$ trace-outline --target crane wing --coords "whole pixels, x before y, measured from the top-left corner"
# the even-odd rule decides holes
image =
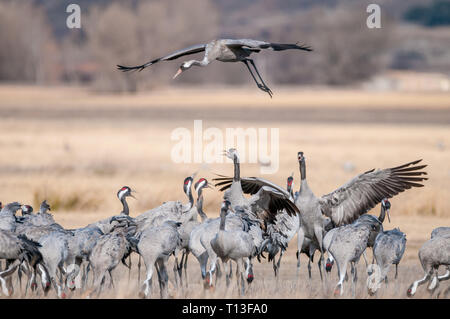
[[[407,189],[414,187],[422,187],[425,185],[418,183],[428,179],[421,176],[428,174],[421,170],[428,165],[415,165],[422,161],[417,159],[416,161],[392,168],[377,170],[373,169],[357,176],[338,189],[326,195],[322,196],[319,200],[323,214],[331,218],[337,226],[350,223],[357,219],[361,215],[365,213],[374,207],[384,198],[390,198]]]
[[[269,216],[264,218],[272,222],[278,213],[284,210],[290,215],[300,213],[297,207],[290,199],[290,194],[285,190],[279,186],[267,180],[256,177],[241,177],[241,185],[243,192],[247,194],[256,195],[253,199],[250,199],[251,202],[267,212]],[[232,177],[221,176],[212,180],[219,182],[214,185],[217,186],[222,186],[219,191],[224,191],[230,187],[233,181]]]
[[[297,43],[295,44],[291,44],[273,43],[262,41],[250,39],[229,39],[225,40],[225,45],[232,47],[244,47],[260,49],[270,49],[275,51],[279,51],[291,49],[296,49],[308,51],[312,51],[312,48],[308,46]]]
[[[241,177],[241,185],[244,193],[253,195],[253,194],[257,193],[262,186],[269,186],[288,196],[290,195],[286,190],[279,186],[265,179],[257,177]],[[213,186],[222,186],[221,191],[228,189],[231,185],[233,178],[227,176],[219,175],[218,174],[219,178],[214,178],[213,181],[220,181],[217,183]]]
[[[178,58],[182,56],[194,54],[200,52],[205,51],[206,45],[207,44],[201,44],[199,45],[194,45],[174,52],[168,55],[150,61],[142,65],[129,67],[127,66],[117,65],[118,69],[124,72],[137,69],[141,71],[145,68],[154,64],[160,61],[164,61],[173,60]]]

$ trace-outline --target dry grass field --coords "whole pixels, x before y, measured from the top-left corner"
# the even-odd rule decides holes
[[[215,173],[232,175],[232,165],[228,162],[221,164],[178,164],[171,161],[171,150],[175,143],[171,138],[171,132],[178,127],[184,127],[192,131],[194,119],[203,120],[203,128],[279,128],[280,138],[279,169],[276,174],[262,176],[284,186],[287,177],[292,171],[298,188],[299,175],[296,154],[300,150],[306,153],[309,186],[319,195],[330,192],[357,174],[373,168],[393,167],[420,158],[427,164],[428,179],[424,188],[409,190],[392,199],[391,223],[385,223],[385,229],[398,227],[407,234],[407,250],[400,266],[399,280],[381,291],[377,297],[404,298],[407,286],[423,274],[416,254],[422,243],[429,238],[431,230],[438,226],[450,226],[450,95],[442,93],[399,93],[296,88],[274,89],[275,95],[272,99],[255,89],[167,89],[133,95],[94,94],[83,88],[37,87],[4,85],[0,87],[0,200],[4,203],[15,201],[36,205],[45,197],[52,206],[55,220],[67,228],[79,227],[120,212],[121,208],[115,192],[125,184],[138,191],[136,200],[129,199],[131,215],[135,216],[168,200],[186,200],[182,190],[183,178],[195,172],[211,181]],[[334,268],[327,289],[322,289],[315,264],[312,283],[307,279],[306,260],[304,256],[299,276],[296,276],[295,240],[284,256],[279,281],[274,280],[272,266],[264,260],[261,264],[255,261],[255,278],[245,298],[325,298],[338,280]],[[203,291],[197,261],[191,257],[189,264],[189,287],[183,290],[169,289],[174,298],[207,298],[238,297],[236,289],[227,289],[220,284],[212,291]],[[137,273],[133,269],[132,280],[129,284],[127,270],[121,265],[114,272],[116,290],[106,293],[105,297],[136,298]],[[207,189],[205,193],[205,212],[210,216],[218,216],[222,193]],[[259,164],[242,163],[240,171],[243,176],[260,176]],[[366,298],[364,264],[360,261],[358,297]],[[154,281],[154,297],[159,297],[159,289]],[[416,297],[429,296],[420,288]],[[379,205],[371,213],[378,214]],[[343,288],[349,291],[349,282]]]

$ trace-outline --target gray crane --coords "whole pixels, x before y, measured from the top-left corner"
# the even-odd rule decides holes
[[[31,239],[39,243],[42,246],[38,249],[41,252],[45,269],[39,268],[38,269],[41,275],[41,283],[46,296],[51,286],[52,285],[56,292],[58,298],[66,298],[67,296],[64,283],[67,274],[64,268],[64,264],[67,260],[70,253],[70,243],[72,242],[73,234],[63,228],[58,224],[54,223],[46,225],[37,226],[31,223],[29,224],[23,223],[25,224],[19,226],[16,231],[19,231]],[[45,220],[50,221],[46,216],[42,219],[36,219],[40,223],[44,223]]]
[[[162,225],[165,221],[170,220],[181,222],[184,221],[188,221],[192,215],[188,213],[192,211],[194,204],[194,199],[192,193],[192,185],[196,172],[190,176],[185,178],[183,182],[183,190],[188,198],[188,203],[184,204],[179,201],[173,201],[165,202],[160,206],[145,212],[139,215],[135,218],[137,225],[136,233],[138,238],[140,233],[148,227],[152,227]],[[175,261],[173,269],[176,280],[181,279],[181,263],[178,262],[178,254],[180,250],[177,250],[175,254]],[[140,259],[139,257],[138,268],[138,281],[140,278]]]
[[[389,217],[389,210],[391,206],[389,201],[386,198],[381,201],[381,210],[380,214],[378,218],[372,215],[368,214],[363,214],[356,220],[351,224],[357,227],[364,226],[368,226],[372,229],[366,243],[366,248],[370,247],[373,249],[377,235],[383,231],[383,222],[385,218],[386,212]],[[323,239],[323,249],[328,252],[328,257],[325,268],[327,272],[330,272],[334,263],[334,259],[332,255],[329,251],[329,248],[334,237],[336,232],[342,231],[343,227],[338,227],[327,231]],[[368,265],[366,254],[366,250],[364,250],[362,254],[367,267]],[[348,238],[349,241],[356,241],[358,238]],[[373,259],[375,258],[373,255]],[[372,262],[373,265],[374,260]]]
[[[289,215],[300,214],[299,210],[296,206],[290,199],[290,194],[280,187],[265,179],[254,177],[240,177],[240,162],[238,153],[236,149],[231,148],[227,151],[224,151],[224,155],[232,160],[234,164],[234,177],[221,176],[212,180],[218,181],[214,186],[221,186],[220,191],[227,190],[224,194],[224,199],[230,201],[232,207],[240,206],[250,212],[257,219],[267,224],[267,222],[274,223],[277,215],[284,211]],[[249,199],[243,195],[248,194],[252,195]]]
[[[67,230],[73,235],[69,242],[69,254],[66,260],[66,265],[76,265],[79,267],[74,267],[72,271],[67,274],[66,281],[67,287],[73,291],[75,288],[75,279],[80,273],[80,269],[83,270],[81,279],[82,287],[85,288],[87,284],[89,270],[87,269],[88,257],[90,254],[97,241],[104,233],[97,227],[89,227],[87,226],[82,228]]]
[[[198,261],[200,265],[202,277],[204,279],[206,275],[206,267],[208,256],[206,250],[203,246],[200,238],[205,226],[210,220],[206,214],[203,210],[203,195],[202,188],[199,189],[196,206],[199,216],[200,214],[201,222],[194,226],[191,231],[189,236],[189,240],[188,244],[189,250],[195,256]],[[208,182],[205,178],[206,183],[204,184],[208,184]],[[198,181],[196,185],[200,182]]]
[[[377,231],[377,227],[371,223],[354,223],[347,225],[341,226],[330,231],[327,235],[332,234],[328,251],[333,257],[337,264],[339,280],[336,286],[334,294],[337,295],[342,295],[344,291],[343,286],[343,282],[346,276],[346,270],[349,263],[350,263],[352,275],[352,292],[354,296],[356,291],[357,271],[356,266],[361,256],[367,247],[367,243],[371,234]]]
[[[32,274],[29,278],[29,284],[33,281],[36,271],[36,266],[42,262],[42,256],[39,250],[40,244],[30,239],[23,235],[18,235],[8,230],[0,230],[0,259],[6,259],[7,261],[6,269],[0,272],[0,281],[3,293],[8,296],[13,293],[12,286],[9,280],[7,280],[22,263],[25,262],[32,268]]]
[[[248,57],[253,53],[258,53],[263,49],[269,49],[275,51],[279,51],[293,49],[308,51],[313,51],[309,46],[294,44],[285,44],[273,43],[249,39],[220,39],[211,41],[207,44],[194,45],[181,50],[176,51],[168,55],[150,61],[142,65],[129,67],[127,66],[117,65],[118,69],[122,71],[139,70],[139,71],[160,61],[171,61],[183,56],[189,55],[205,51],[203,60],[199,61],[195,60],[191,60],[183,62],[174,77],[174,79],[180,74],[193,66],[199,66],[203,67],[208,65],[215,60],[223,62],[241,62],[245,64],[248,69],[258,88],[267,93],[272,97],[272,92],[264,82],[253,60]],[[252,65],[260,81],[257,80],[248,63]]]
[[[136,225],[133,219],[126,215],[120,215],[112,217],[110,223],[114,225],[109,233],[102,236],[98,239],[89,256],[89,262],[92,269],[94,280],[94,289],[88,293],[88,297],[95,293],[98,296],[100,294],[104,284],[106,273],[109,273],[110,279],[110,283],[113,287],[113,281],[111,273],[121,261],[125,264],[124,260],[129,256],[133,248],[133,244],[129,240],[135,233],[136,229]]]
[[[45,276],[41,276],[45,294],[47,295],[49,287],[46,281],[49,280],[56,292],[58,298],[63,299],[67,297],[64,284],[66,272],[64,268],[64,264],[69,254],[69,236],[66,232],[55,230],[40,237],[38,241],[41,246],[39,249],[42,255],[44,264],[48,272],[48,278]]]
[[[308,185],[306,178],[306,160],[303,152],[298,152],[298,157],[301,179],[301,183],[299,193],[295,203],[301,212],[302,226],[299,232],[300,242],[305,236],[311,239],[319,248],[321,252],[321,259],[323,259],[323,239],[325,232],[323,225],[323,215],[330,217],[334,225],[339,226],[351,223],[371,209],[384,198],[390,198],[407,189],[414,187],[423,187],[422,181],[427,180],[423,175],[428,174],[421,170],[428,165],[416,165],[422,160],[418,160],[395,167],[391,168],[377,170],[373,169],[360,174],[339,188],[332,192],[321,197],[316,197]]]
[[[140,235],[140,239],[134,239],[137,252],[143,257],[147,271],[146,278],[139,293],[140,297],[145,298],[149,298],[151,294],[152,278],[156,266],[160,287],[160,292],[161,298],[167,298],[168,294],[168,284],[167,263],[170,256],[175,253],[175,250],[181,246],[181,239],[178,232],[178,228],[182,223],[174,221],[168,220],[161,225],[146,228]]]
[[[383,231],[378,234],[376,238],[375,243],[373,247],[373,251],[375,258],[377,264],[380,268],[381,273],[379,277],[380,281],[384,279],[387,284],[387,275],[392,264],[396,265],[395,266],[395,279],[397,279],[398,273],[398,266],[403,256],[406,246],[406,236],[399,228],[395,228],[395,229],[387,231]],[[369,294],[374,294],[379,286],[379,282],[369,287]]]
[[[444,234],[442,235],[433,237],[433,238],[425,242],[419,250],[418,254],[425,276],[421,279],[414,281],[407,290],[407,295],[410,297],[414,296],[419,286],[427,282],[430,282],[427,288],[430,293],[432,293],[439,287],[439,282],[450,279],[450,236]],[[447,270],[445,274],[441,276],[438,275],[438,269],[441,265],[446,267]],[[447,289],[445,293],[446,294],[450,291]]]
[[[281,263],[281,259],[291,240],[297,233],[300,226],[300,217],[298,214],[290,215],[284,211],[278,215],[276,221],[267,225],[267,237],[264,241],[261,248],[261,252],[265,251],[268,252],[268,262],[272,261],[275,277],[277,277]],[[291,201],[294,201],[293,186],[293,174],[287,178],[287,185],[286,189],[290,196]],[[277,262],[275,258],[279,251],[279,257]]]
[[[207,219],[202,223],[194,228],[191,233],[189,244],[190,250],[199,262],[200,266],[202,279],[204,279],[204,287],[212,287],[212,277],[216,270],[216,266],[217,256],[211,246],[211,241],[219,230],[220,224],[220,217],[217,218]],[[227,215],[226,224],[227,229],[248,229],[248,223],[242,214],[240,216],[232,212]],[[227,279],[230,277],[227,274]]]
[[[202,194],[204,188],[212,188],[212,187],[205,178],[201,178],[194,184],[194,188],[197,194],[197,201],[195,206],[188,212],[183,215],[181,221],[181,225],[178,231],[180,235],[181,241],[181,247],[183,254],[179,264],[178,269],[180,279],[182,278],[181,273],[183,266],[186,280],[186,284],[188,282],[187,275],[187,262],[190,251],[189,245],[191,233],[194,228],[207,219],[207,215],[203,211],[203,192]],[[201,222],[198,221],[198,214],[201,218]]]
[[[223,262],[225,269],[225,273],[228,273],[227,264],[228,260],[233,260],[237,265],[237,280],[238,288],[241,287],[241,294],[244,294],[245,288],[245,276],[247,279],[253,280],[253,273],[249,279],[247,272],[250,270],[251,258],[256,255],[259,249],[258,245],[255,245],[254,239],[248,230],[237,229],[225,230],[226,218],[231,205],[229,201],[225,200],[222,204],[221,209],[219,230],[210,242],[212,248],[216,254]],[[237,206],[236,210],[242,209],[241,207]],[[246,265],[244,267],[244,261]]]

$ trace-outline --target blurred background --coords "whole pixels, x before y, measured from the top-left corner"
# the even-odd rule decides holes
[[[381,6],[382,29],[370,29],[366,27],[366,8],[372,1],[350,0],[289,0],[285,1],[269,0],[124,0],[120,1],[102,0],[34,0],[18,1],[0,0],[0,38],[2,45],[0,60],[0,81],[42,84],[77,84],[89,86],[93,89],[115,92],[144,90],[170,85],[194,84],[251,85],[250,77],[242,75],[243,65],[212,65],[206,69],[187,72],[175,82],[171,81],[172,74],[181,61],[173,62],[176,66],[165,63],[153,66],[152,71],[125,75],[115,71],[115,64],[136,65],[193,44],[208,42],[215,38],[252,38],[275,42],[300,42],[309,44],[315,49],[314,54],[299,54],[295,52],[284,52],[280,54],[259,54],[257,62],[269,83],[296,85],[348,85],[366,83],[375,87],[408,89],[449,90],[450,56],[449,48],[450,2],[446,0],[412,0],[406,1],[380,0],[375,3]],[[81,29],[69,29],[66,25],[66,8],[71,2],[81,6]],[[414,83],[412,77],[420,77],[421,81]]]
[[[195,172],[211,181],[215,173],[232,175],[231,164],[176,164],[171,161],[171,132],[179,126],[193,130],[194,119],[203,119],[203,127],[280,128],[280,171],[264,177],[284,186],[289,175],[294,172],[295,184],[299,186],[297,151],[304,151],[307,159],[309,184],[317,195],[331,192],[357,174],[373,168],[391,167],[422,158],[428,166],[429,180],[424,188],[407,191],[392,200],[392,227],[397,226],[407,233],[411,247],[419,247],[434,227],[450,223],[450,0],[376,0],[381,9],[381,29],[369,29],[366,25],[368,1],[358,0],[141,0],[28,0],[18,1],[0,0],[0,199],[3,203],[15,201],[37,205],[45,197],[52,206],[56,220],[67,227],[78,227],[119,212],[122,208],[115,195],[118,189],[127,184],[138,191],[137,200],[130,200],[131,216],[170,200],[188,201],[182,191],[183,178]],[[273,99],[256,87],[244,64],[214,62],[206,68],[193,68],[176,79],[172,78],[183,59],[159,63],[142,72],[122,73],[115,68],[117,64],[138,65],[184,47],[222,38],[251,38],[280,43],[306,43],[314,48],[313,52],[294,51],[262,52],[254,57],[261,74],[274,93]],[[81,6],[81,29],[68,29],[66,8],[72,2]],[[222,195],[217,191],[206,190],[205,211],[211,216],[217,216]],[[243,164],[241,171],[244,176],[260,176],[259,164]]]

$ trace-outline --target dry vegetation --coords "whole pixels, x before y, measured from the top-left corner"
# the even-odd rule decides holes
[[[410,190],[392,199],[391,224],[386,224],[386,228],[398,227],[408,235],[407,251],[400,267],[399,286],[379,296],[404,298],[406,287],[412,279],[422,275],[417,256],[417,250],[436,226],[450,225],[450,130],[448,125],[428,123],[409,124],[383,123],[383,117],[370,123],[340,123],[260,121],[255,115],[261,109],[283,107],[283,112],[302,112],[305,107],[328,108],[339,112],[346,108],[357,109],[361,105],[378,110],[379,114],[389,114],[391,108],[399,107],[406,111],[424,106],[450,113],[450,102],[448,95],[436,94],[377,93],[350,91],[325,91],[297,90],[285,88],[276,90],[277,96],[271,100],[258,91],[220,89],[202,90],[172,90],[136,95],[99,95],[80,89],[0,86],[0,111],[10,115],[0,118],[0,177],[2,202],[19,201],[35,205],[44,198],[55,208],[53,213],[57,222],[68,228],[79,227],[119,212],[121,208],[115,194],[121,186],[128,185],[138,191],[137,200],[129,199],[131,215],[136,215],[167,200],[186,200],[182,190],[183,178],[199,170],[198,175],[211,180],[215,173],[232,174],[232,167],[229,163],[219,164],[175,164],[170,161],[171,147],[175,144],[170,139],[171,131],[177,127],[193,128],[192,120],[183,119],[183,113],[174,120],[161,120],[157,118],[121,117],[103,118],[100,113],[95,116],[81,116],[77,113],[52,117],[55,112],[82,110],[122,109],[131,114],[142,109],[181,107],[188,115],[194,108],[221,110],[239,100],[247,108],[254,109],[255,113],[247,113],[238,121],[225,123],[217,119],[211,120],[199,114],[205,128],[210,127],[276,127],[280,129],[280,169],[278,173],[265,177],[281,185],[285,185],[285,178],[293,171],[298,185],[299,175],[295,152],[302,150],[307,156],[309,184],[317,194],[328,193],[358,173],[374,168],[390,167],[420,158],[428,165],[429,178],[424,188]],[[252,298],[325,297],[319,285],[317,267],[313,268],[313,286],[306,279],[306,258],[302,264],[299,281],[295,281],[295,243],[292,242],[284,259],[279,282],[273,281],[271,264],[264,262],[255,266],[255,280],[246,297]],[[196,260],[190,258],[190,286],[185,292],[171,290],[174,297],[237,297],[237,291],[217,287],[215,291],[205,293],[200,287],[200,277]],[[115,275],[124,279],[115,281],[118,289],[104,296],[134,298],[137,275],[133,270],[133,282],[128,286],[124,266],[119,266]],[[206,211],[209,216],[218,216],[221,194],[216,190],[206,190]],[[243,163],[242,174],[246,176],[260,175],[258,165]],[[360,268],[360,298],[368,297],[362,288],[365,278]],[[217,103],[211,102],[213,97],[221,96]],[[334,272],[332,283],[337,280]],[[378,206],[372,213],[378,214]]]

